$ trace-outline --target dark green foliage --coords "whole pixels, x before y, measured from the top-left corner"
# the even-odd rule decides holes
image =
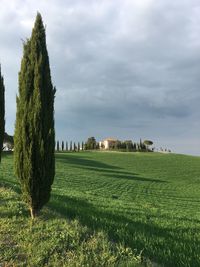
[[[82,152],[84,149],[84,142],[82,142],[81,146]]]
[[[62,151],[64,151],[64,141],[62,141]]]
[[[133,144],[132,140],[128,140],[124,141],[126,148],[127,151],[132,151],[133,149]]]
[[[80,142],[78,142],[78,144],[77,149],[79,153],[80,150]]]
[[[147,151],[153,151],[153,149],[151,150],[149,148],[149,146],[153,145],[153,141],[149,140],[144,140],[144,142],[143,142],[146,147],[146,149]]]
[[[126,143],[125,142],[121,142],[120,148],[122,149],[126,149]]]
[[[5,93],[4,80],[1,73],[1,66],[0,69],[0,163],[1,161],[1,154],[3,146],[3,142],[5,129],[5,95],[4,97]]]
[[[140,151],[144,152],[149,151],[153,152],[155,150],[153,149],[148,149],[148,145],[146,144],[152,145],[153,143],[152,141],[146,140],[143,142],[140,138],[140,142],[138,143],[133,142],[132,140],[128,140],[122,141],[117,140],[109,144],[109,149],[112,150],[117,150],[125,152],[133,152]],[[101,143],[101,147],[100,147],[98,142],[96,142],[95,149],[100,149],[98,148],[104,149],[105,147],[103,143]],[[90,142],[91,144],[91,141]]]
[[[60,149],[59,145],[59,141],[57,141],[57,146],[56,150],[59,151]]]
[[[14,137],[10,135],[8,135],[5,131],[4,136],[4,142],[9,142],[13,144],[14,144]]]
[[[137,143],[137,149],[138,151],[142,151],[143,152],[147,150],[147,148],[143,141],[142,140],[141,138],[139,143]]]
[[[31,216],[34,217],[41,208],[49,201],[52,183],[53,183],[55,172],[55,161],[54,152],[55,146],[54,115],[54,103],[55,89],[52,84],[49,63],[49,59],[46,44],[46,38],[45,29],[43,24],[41,15],[38,12],[31,37],[24,45],[23,58],[21,64],[21,69],[19,75],[19,95],[17,98],[17,109],[15,131],[14,142],[15,140],[15,171],[20,181],[23,196],[31,211]]]
[[[133,150],[136,151],[137,147],[137,145],[134,141],[133,148]]]
[[[4,136],[4,141],[2,142],[6,143],[8,149],[11,150],[14,148],[14,137],[10,135],[8,135],[5,131]]]
[[[72,141],[70,141],[70,151],[72,151]]]
[[[73,151],[76,151],[77,147],[76,148],[76,143],[74,141],[73,147]]]
[[[89,137],[86,143],[85,144],[85,149],[87,150],[91,150],[96,149],[97,143],[95,137]]]
[[[100,149],[100,146],[99,142],[96,142],[96,149]]]
[[[149,140],[144,140],[144,142],[143,143],[148,146],[151,145],[153,145],[153,142]]]
[[[139,151],[145,151],[146,150],[146,146],[142,140],[141,138],[140,140],[139,147]]]
[[[120,149],[121,147],[121,142],[120,141],[116,141],[114,145],[115,147],[113,148],[117,149]]]
[[[104,146],[103,141],[100,146],[101,149],[104,149],[105,148],[105,144]]]

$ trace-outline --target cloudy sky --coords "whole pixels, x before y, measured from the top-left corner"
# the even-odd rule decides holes
[[[90,136],[95,136],[98,141],[109,136],[121,139],[132,139],[136,141],[140,138],[153,140],[156,147],[169,147],[173,152],[200,155],[200,0],[62,0],[0,0],[1,5],[0,14],[0,60],[5,81],[6,91],[6,128],[9,134],[13,134],[16,108],[15,100],[18,89],[18,75],[22,53],[22,41],[30,36],[37,10],[41,13],[46,27],[47,41],[53,82],[57,89],[55,104],[56,138],[66,140],[81,141]]]

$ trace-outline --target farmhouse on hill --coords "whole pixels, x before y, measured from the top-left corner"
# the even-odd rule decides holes
[[[104,140],[99,142],[100,149],[110,149],[114,147],[115,145],[119,140],[112,138],[106,138],[108,139],[104,139]]]

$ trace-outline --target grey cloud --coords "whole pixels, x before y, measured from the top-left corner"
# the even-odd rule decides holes
[[[20,1],[22,0],[10,1],[3,0],[3,8],[0,12],[0,29],[1,33],[0,56],[4,73],[7,91],[7,129],[12,133],[14,124],[15,108],[15,95],[17,91],[17,79],[22,53],[22,40],[30,36],[32,24],[37,10],[41,12],[46,26],[48,47],[53,81],[57,88],[55,111],[56,117],[56,130],[57,138],[82,139],[94,134],[99,139],[108,136],[116,136],[120,138],[143,138],[148,137],[156,140],[159,146],[162,141],[178,151],[185,151],[181,147],[178,137],[182,138],[182,143],[186,148],[185,152],[189,151],[187,141],[192,138],[197,140],[200,133],[199,117],[200,83],[199,73],[200,67],[200,39],[199,35],[200,21],[199,17],[200,5],[197,0],[186,1],[181,0],[171,1],[139,0],[133,1],[129,0],[105,1],[89,0],[85,1],[57,0],[36,2],[32,0]],[[195,153],[197,153],[196,146],[192,144]]]

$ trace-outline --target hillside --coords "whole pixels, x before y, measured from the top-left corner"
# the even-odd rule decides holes
[[[12,155],[4,157],[0,168],[1,174],[1,190],[3,197],[1,201],[1,228],[1,255],[0,261],[5,260],[15,263],[20,261],[25,262],[31,254],[30,264],[38,260],[38,264],[44,264],[48,254],[54,255],[55,262],[60,256],[64,262],[64,253],[63,242],[69,242],[68,251],[75,262],[80,261],[80,257],[91,254],[91,247],[94,248],[93,255],[99,255],[106,260],[106,256],[110,259],[121,255],[121,260],[128,260],[137,261],[126,247],[131,247],[136,255],[140,254],[144,257],[166,266],[200,266],[200,255],[198,247],[200,242],[200,189],[199,185],[200,177],[200,157],[170,154],[148,153],[118,153],[85,152],[81,153],[62,153],[56,154],[56,166],[57,170],[51,200],[38,219],[38,224],[32,225],[29,219],[29,215],[19,197],[19,186],[13,174],[13,160]],[[65,235],[66,231],[71,233],[70,238]],[[60,253],[58,250],[59,246],[56,242],[60,244]],[[85,240],[85,236],[92,237]],[[16,240],[16,232],[19,236]],[[79,253],[85,249],[85,253]],[[36,246],[35,241],[40,243]],[[94,241],[95,245],[90,246]],[[82,244],[83,239],[86,243]],[[73,249],[69,249],[71,245]]]

